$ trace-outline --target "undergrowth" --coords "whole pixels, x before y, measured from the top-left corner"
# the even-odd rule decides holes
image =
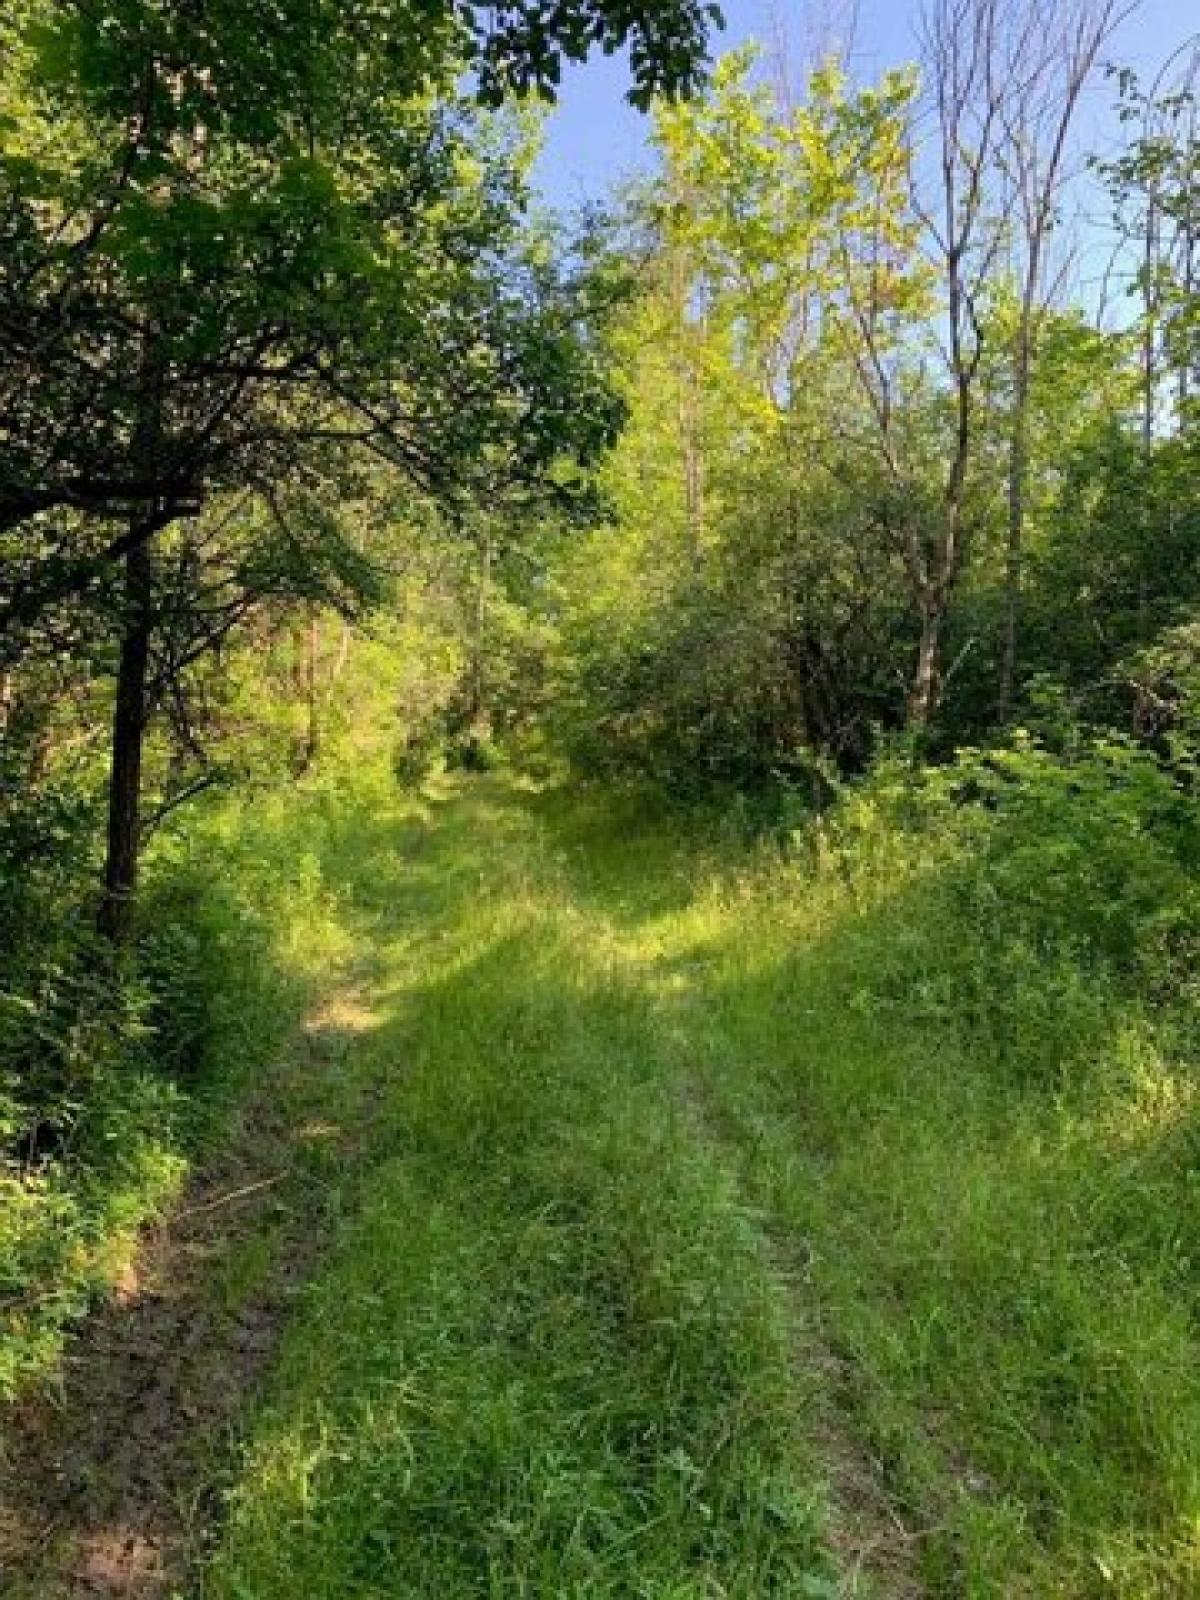
[[[132,1256],[140,1226],[170,1203],[194,1158],[220,1137],[225,1115],[292,1030],[309,988],[338,939],[333,893],[321,858],[321,841],[355,802],[334,788],[223,801],[204,814],[187,817],[187,831],[160,838],[149,860],[136,953],[117,962],[90,930],[89,861],[60,854],[51,882],[23,867],[11,875],[25,898],[6,909],[7,945],[0,982],[0,1399],[13,1397],[33,1380],[54,1381],[65,1330],[117,1281]]]
[[[111,1154],[100,1114],[58,1166],[19,1178],[31,1215],[23,1278],[63,1285],[61,1301],[6,1347],[25,1371],[48,1360],[71,1293],[81,1300],[109,1241],[175,1184],[180,1153],[219,1130],[222,1098],[242,1096],[317,973],[352,964],[359,975],[344,1093],[371,1111],[354,1163],[331,1175],[329,1251],[290,1328],[266,1398],[228,1475],[228,1525],[201,1588],[209,1600],[473,1595],[686,1600],[727,1596],[1182,1597],[1200,1590],[1200,1402],[1196,1076],[1197,816],[1186,775],[1121,742],[1051,753],[1027,741],[926,773],[885,762],[817,819],[784,818],[767,842],[644,795],[499,776],[438,780],[411,796],[381,778],[216,812],[191,842],[160,845],[147,905],[159,913],[124,1030],[139,1070],[114,1075]],[[131,1139],[115,1085],[144,1100],[144,1144]]]

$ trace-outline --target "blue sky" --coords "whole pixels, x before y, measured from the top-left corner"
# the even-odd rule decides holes
[[[538,168],[539,188],[550,203],[570,209],[584,200],[598,198],[618,177],[645,167],[650,159],[647,120],[623,102],[628,77],[620,59],[600,57],[565,74],[560,104],[549,117],[546,146]],[[768,41],[774,29],[783,29],[794,60],[802,60],[806,49],[822,32],[820,18],[839,19],[857,10],[851,64],[856,76],[866,78],[914,56],[913,23],[919,8],[918,0],[817,0],[723,0],[728,28],[717,40],[718,52],[753,38]],[[1144,0],[1135,16],[1126,22],[1106,54],[1150,75],[1172,50],[1200,28],[1200,4],[1195,0]],[[1103,143],[1110,131],[1111,86],[1101,82],[1093,92],[1081,132],[1092,147]]]

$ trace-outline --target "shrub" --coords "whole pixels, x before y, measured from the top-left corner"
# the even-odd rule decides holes
[[[1200,833],[1194,802],[1152,753],[1132,743],[1110,739],[1079,745],[1071,754],[1054,754],[1023,737],[1007,748],[964,752],[949,766],[918,771],[896,760],[883,764],[827,818],[816,835],[822,866],[847,878],[865,916],[887,899],[892,937],[887,948],[863,957],[859,984],[874,1001],[941,1018],[1021,1071],[1044,1073],[1047,1062],[1083,1062],[1106,1025],[1116,995],[1138,1006],[1183,995],[1191,985],[1200,930],[1200,898],[1195,879]]]

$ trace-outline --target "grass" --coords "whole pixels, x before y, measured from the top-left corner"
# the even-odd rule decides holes
[[[217,1550],[198,1581],[205,1600],[623,1597],[657,1600],[849,1595],[1147,1600],[1200,1594],[1200,1364],[1197,1360],[1195,1009],[1181,967],[1188,877],[1158,840],[1141,838],[1073,773],[1069,800],[1034,772],[1022,789],[1034,810],[1012,825],[985,809],[974,829],[912,819],[865,793],[812,848],[759,847],[637,795],[530,785],[502,775],[434,783],[420,799],[364,783],[224,814],[168,874],[178,896],[217,876],[273,934],[264,973],[228,966],[221,1017],[229,1059],[203,1068],[233,1101],[270,1029],[287,1024],[299,993],[323,985],[338,1016],[294,1114],[315,1120],[306,1148],[330,1230],[320,1268],[300,1295],[264,1399],[222,1475],[228,1509]],[[251,1300],[277,1249],[250,1229],[222,1257],[208,1289],[222,1306]],[[175,1020],[176,1069],[205,1035],[200,1011]],[[339,1120],[361,1128],[349,1146],[319,1136]],[[216,1112],[193,1136],[218,1138]]]
[[[871,995],[872,964],[888,960],[887,936],[904,937],[905,915],[895,907],[848,919],[837,892],[834,906],[757,907],[758,921],[772,930],[755,948],[724,941],[707,976],[708,1077],[751,1192],[787,1232],[808,1240],[822,1332],[845,1366],[841,1401],[883,1468],[918,1545],[922,1581],[934,1595],[1186,1596],[1200,1592],[1200,1386],[1195,1333],[1196,1284],[1186,1245],[1198,1224],[1190,1072],[1165,1061],[1139,1028],[1094,1042],[1096,1074],[1083,1094],[1014,1082],[979,1037],[918,1021]],[[761,1065],[751,1073],[721,1070],[735,1055]],[[1060,1041],[1048,1036],[1040,1047],[1050,1057]]]
[[[1067,953],[1029,966],[1000,921],[966,922],[955,853],[886,826],[823,869],[709,839],[636,798],[541,791],[495,777],[433,792],[423,816],[383,813],[355,848],[372,933],[374,1022],[347,1067],[378,1096],[370,1158],[345,1178],[333,1253],[293,1328],[231,1496],[228,1528],[203,1592],[213,1600],[321,1597],[902,1595],[1184,1597],[1200,1592],[1200,1390],[1191,1245],[1200,1219],[1192,1080],[1176,1021],[1148,1018],[1123,987]],[[996,955],[989,1011],[972,1007],[962,964]]]
[[[347,878],[342,833],[355,805],[333,789],[296,799],[283,794],[221,803],[206,815],[188,816],[188,833],[160,841],[151,858],[142,921],[147,936],[137,964],[118,980],[84,939],[53,954],[32,996],[0,984],[0,1166],[0,1402],[58,1381],[66,1333],[129,1269],[144,1224],[171,1207],[193,1161],[220,1146],[232,1110],[287,1039],[324,972],[347,953],[337,900]],[[47,1078],[45,1118],[61,1133],[47,1156],[28,1157],[14,1135],[39,1119],[38,1077]],[[86,907],[59,906],[59,920],[86,922]],[[6,1093],[17,1088],[15,1110]]]
[[[719,1152],[697,1136],[671,1038],[625,940],[602,909],[579,903],[561,857],[518,794],[493,779],[432,806],[428,821],[397,818],[375,838],[375,1033],[362,1041],[354,1071],[378,1085],[374,1160],[348,1183],[334,1257],[288,1339],[269,1403],[235,1492],[227,1540],[205,1590],[219,1596],[527,1595],[752,1596],[828,1594],[816,1473],[804,1455],[803,1386],[796,1383],[787,1291],[774,1270],[764,1231]]]

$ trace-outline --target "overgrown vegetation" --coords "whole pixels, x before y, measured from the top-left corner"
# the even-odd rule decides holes
[[[473,7],[284,5],[265,32],[249,14],[138,1],[101,8],[28,0],[0,19],[0,755],[4,897],[0,1019],[0,1162],[5,1190],[0,1297],[10,1333],[0,1371],[5,1392],[54,1351],[57,1329],[102,1284],[177,1176],[194,1093],[274,1049],[287,1030],[292,963],[279,956],[307,890],[297,859],[256,861],[219,822],[201,822],[188,847],[161,839],[202,791],[242,778],[250,792],[228,815],[249,818],[264,782],[312,773],[339,730],[333,686],[353,689],[381,658],[359,644],[349,671],[350,626],[387,597],[394,620],[377,625],[401,717],[386,733],[396,747],[457,692],[454,630],[439,622],[439,585],[457,618],[463,519],[550,503],[569,520],[589,499],[583,468],[613,432],[616,404],[580,330],[590,294],[538,242],[523,220],[529,151],[517,117],[488,116],[454,91],[464,66],[475,68],[483,100],[556,79],[562,57],[630,43],[640,96],[690,85],[703,65],[705,12],[687,3],[650,15],[640,6],[513,7],[495,29]],[[405,679],[434,685],[417,718],[403,706]],[[142,857],[153,839],[152,876],[137,902]],[[400,608],[414,590],[423,608],[410,622]],[[447,666],[422,658],[430,636]]]
[[[439,790],[423,819],[383,819],[376,839],[381,942],[375,994],[384,996],[356,1067],[380,1086],[372,1160],[347,1185],[353,1197],[333,1262],[291,1334],[271,1405],[238,1495],[229,1545],[210,1581],[215,1593],[354,1595],[394,1589],[433,1593],[672,1593],[715,1580],[736,1594],[822,1593],[816,1495],[793,1470],[803,1451],[790,1377],[791,1353],[785,1297],[768,1269],[766,1244],[726,1170],[691,1138],[648,995],[603,910],[582,904],[528,811],[537,798],[494,784],[466,801]]]
[[[145,889],[147,914],[153,921],[134,965],[114,975],[95,935],[77,913],[87,902],[78,883],[39,908],[57,932],[54,941],[8,947],[2,1031],[6,1092],[4,1206],[0,1212],[0,1265],[4,1286],[0,1386],[5,1398],[53,1371],[64,1327],[122,1275],[137,1248],[137,1229],[175,1196],[187,1162],[218,1140],[225,1115],[291,1035],[321,973],[339,955],[335,892],[321,871],[322,797],[316,793],[301,806],[283,795],[250,806],[230,801],[183,837],[160,841]]]
[[[365,992],[340,1071],[366,1126],[348,1171],[329,1170],[329,1254],[291,1324],[263,1409],[211,1475],[230,1488],[228,1522],[198,1583],[220,1600],[277,1595],[941,1595],[1186,1596],[1200,1588],[1195,1184],[1200,705],[1200,171],[1195,40],[1183,41],[1148,83],[1117,62],[1127,20],[1116,0],[929,0],[906,63],[866,81],[837,42],[801,74],[746,48],[709,67],[710,5],[279,3],[268,31],[248,11],[170,0],[18,0],[0,25],[0,1400],[57,1379],[63,1347],[280,1054],[293,1049],[305,1005],[349,970]],[[530,198],[539,122],[521,94],[553,89],[565,62],[627,45],[657,164],[580,224],[542,216]],[[1075,270],[1105,246],[1102,287]]]
[[[713,841],[712,814],[684,821],[648,794],[577,793],[494,778],[435,788],[423,815],[382,816],[360,873],[378,913],[378,968],[351,1081],[379,1086],[370,1155],[344,1181],[332,1259],[291,1331],[233,1495],[230,1527],[206,1594],[471,1594],[678,1594],[719,1582],[730,1594],[1186,1595],[1198,1579],[1193,1533],[1200,1396],[1195,1358],[1194,1007],[1195,826],[1147,759],[1122,748],[1062,761],[1031,749],[996,763],[974,759],[918,788],[902,767],[882,772],[825,827],[787,846]],[[1080,854],[1101,915],[1077,893],[1071,850]],[[1120,936],[1102,909],[1117,891],[1128,909]],[[1138,850],[1140,819],[1153,813],[1158,845]]]

